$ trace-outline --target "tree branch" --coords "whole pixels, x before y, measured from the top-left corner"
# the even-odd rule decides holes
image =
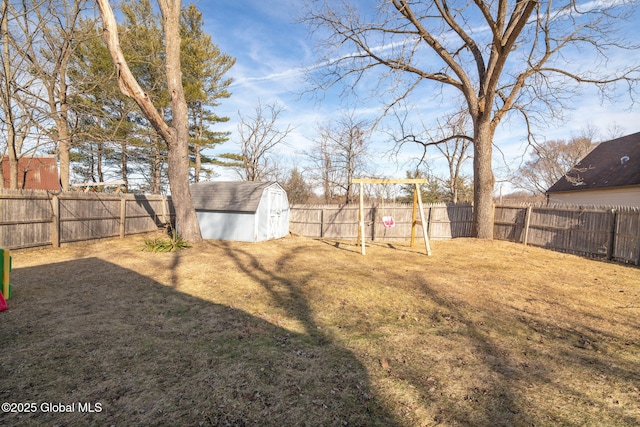
[[[172,130],[167,124],[158,112],[147,94],[141,87],[133,75],[125,59],[120,46],[116,20],[108,0],[96,0],[101,14],[103,25],[103,35],[116,68],[119,87],[123,94],[134,99],[153,126],[166,142],[172,140]]]

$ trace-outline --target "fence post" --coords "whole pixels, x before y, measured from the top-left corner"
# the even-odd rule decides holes
[[[638,266],[640,265],[640,212],[638,215],[638,228],[636,237],[638,238],[637,251],[637,258],[635,262],[635,265]]]
[[[363,208],[364,200],[364,183],[360,181],[359,188],[359,213],[358,217],[359,221],[359,233],[361,249],[361,255],[365,255],[366,253],[365,225],[364,212],[364,206]]]
[[[530,221],[532,208],[531,206],[528,206],[525,213],[524,235],[523,242],[526,247],[528,243],[529,231]]]
[[[322,208],[320,214],[320,238],[323,238],[324,236],[324,226],[325,210],[326,209]]]
[[[371,212],[372,223],[371,228],[371,240],[374,241],[376,236],[376,223],[377,207],[372,205]]]
[[[609,244],[607,250],[607,260],[612,260],[615,252],[614,247],[616,243],[615,234],[616,234],[617,218],[618,217],[616,209],[611,209],[611,223],[609,233],[610,233],[609,240]]]
[[[60,247],[60,204],[59,199],[57,195],[53,195],[51,201],[52,207],[51,230],[51,243],[54,248]]]
[[[123,197],[120,200],[120,231],[119,229],[120,234],[120,238],[124,238],[126,235],[126,199],[127,198]]]

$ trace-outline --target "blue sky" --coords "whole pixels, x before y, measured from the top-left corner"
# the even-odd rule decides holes
[[[279,119],[281,129],[291,124],[295,129],[285,146],[279,148],[278,159],[289,167],[295,164],[305,167],[304,151],[309,149],[318,124],[334,119],[345,106],[337,91],[328,93],[320,100],[307,95],[299,95],[310,87],[304,82],[304,68],[315,65],[323,52],[317,52],[306,25],[295,23],[301,2],[294,0],[240,0],[232,2],[222,1],[200,1],[194,2],[203,13],[206,30],[225,53],[234,56],[237,62],[227,75],[233,78],[232,97],[223,101],[217,112],[231,118],[223,128],[232,132],[231,141],[218,148],[216,152],[237,152],[237,137],[238,111],[251,117],[259,100],[264,105],[277,103],[285,109]],[[640,112],[636,106],[633,110],[628,99],[614,105],[601,103],[594,91],[588,89],[583,96],[572,98],[574,107],[568,114],[568,120],[564,125],[543,129],[540,133],[547,139],[569,138],[589,125],[599,128],[602,139],[607,137],[611,126],[615,124],[627,134],[640,131]],[[514,122],[504,122],[498,130],[494,142],[499,147],[494,156],[494,169],[498,182],[528,158],[526,134],[521,124]],[[372,134],[373,170],[377,175],[389,177],[404,177],[405,171],[413,166],[411,160],[420,152],[407,146],[396,160],[387,155],[394,145],[384,133]],[[440,112],[454,108],[443,100],[420,106],[420,117],[427,123],[434,123]],[[376,118],[381,106],[373,99],[355,105],[357,117]],[[435,173],[444,174],[444,164],[433,149],[430,161]],[[632,39],[640,40],[640,30],[637,25],[629,25],[628,34]],[[236,179],[233,174],[220,170],[221,175],[218,179]],[[470,175],[470,161],[466,169]],[[623,62],[630,58],[617,58]],[[506,191],[511,188],[505,183]]]

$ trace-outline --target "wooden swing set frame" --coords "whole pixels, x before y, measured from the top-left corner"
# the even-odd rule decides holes
[[[366,255],[365,236],[364,205],[364,184],[414,184],[411,238],[410,246],[413,247],[415,243],[415,232],[417,224],[421,226],[423,233],[425,248],[427,256],[431,256],[431,252],[427,228],[424,216],[423,205],[419,185],[428,183],[427,179],[372,179],[363,178],[359,179],[353,179],[351,183],[359,184],[359,200],[358,223],[358,242],[361,247],[361,254]]]

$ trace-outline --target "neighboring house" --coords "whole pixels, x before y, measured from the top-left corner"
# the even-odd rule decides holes
[[[60,190],[60,183],[56,158],[52,156],[50,157],[21,157],[18,162],[18,189],[35,190],[45,190],[56,191]],[[4,181],[4,188],[9,188],[10,176],[10,170],[9,159],[6,155],[2,157],[2,170]]]
[[[200,182],[190,186],[191,195],[199,222],[202,235],[205,239],[255,242],[284,237],[289,234],[289,205],[287,195],[284,189],[276,182]]]
[[[640,133],[636,133],[601,143],[559,180],[546,191],[548,203],[583,205],[634,206],[640,208]]]

